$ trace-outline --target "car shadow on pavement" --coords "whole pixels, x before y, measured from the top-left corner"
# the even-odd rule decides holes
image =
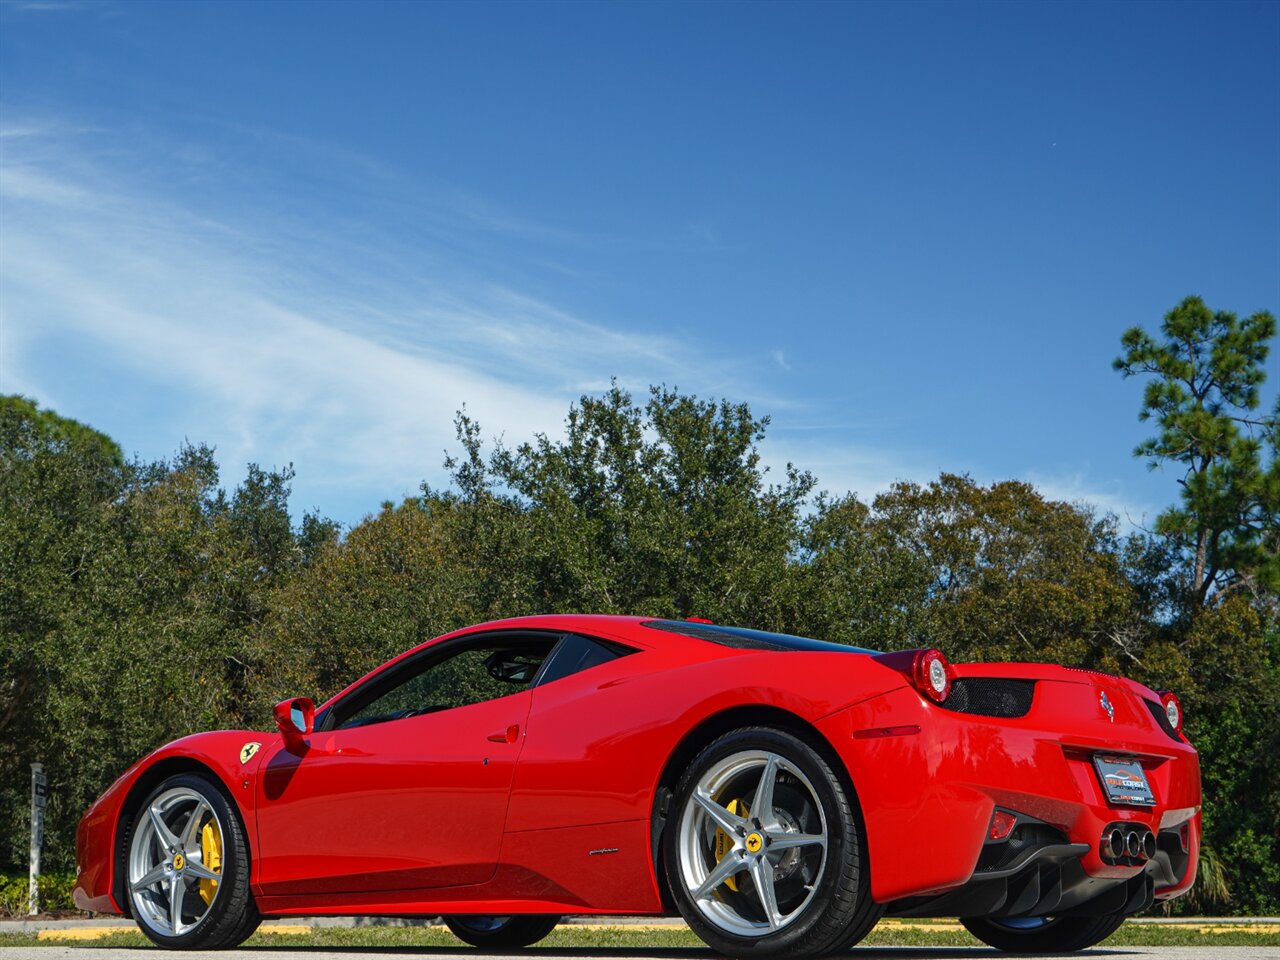
[[[692,958],[716,958],[724,956],[707,948],[689,947],[638,949],[623,947],[530,948],[508,951],[469,950],[465,948],[404,946],[386,947],[353,946],[347,947],[289,945],[273,946],[223,952],[227,960],[233,960],[243,952],[255,956],[262,954],[313,954],[367,956],[465,957],[481,960],[491,957],[523,957],[527,960],[557,960],[562,957],[577,960],[688,960]],[[832,954],[828,960],[839,960],[842,956],[854,960],[977,960],[981,958],[1031,956],[1026,954],[1013,954],[986,947],[858,947],[841,954]],[[1137,948],[1096,948],[1080,952],[1060,955],[1064,959],[1123,957],[1144,952]],[[1035,954],[1041,960],[1060,960],[1056,955]],[[146,952],[153,948],[135,948]]]

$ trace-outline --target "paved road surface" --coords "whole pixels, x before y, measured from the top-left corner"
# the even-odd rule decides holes
[[[282,946],[269,949],[251,949],[217,952],[217,960],[282,960],[291,956],[299,960],[385,960],[392,956],[413,956],[437,960],[496,960],[476,950],[455,951],[447,948],[417,948],[409,947],[333,950],[300,946]],[[1058,956],[1043,956],[1039,960],[1265,960],[1280,960],[1280,947],[1108,947],[1104,945],[1089,951]],[[50,946],[46,947],[0,947],[0,960],[116,960],[149,960],[154,957],[169,960],[193,960],[193,953],[139,948],[96,948]],[[689,949],[633,950],[629,948],[581,948],[558,951],[533,950],[524,955],[531,960],[706,960],[718,956],[707,950]],[[851,951],[847,956],[852,960],[994,960],[1005,955],[983,948],[868,947]]]

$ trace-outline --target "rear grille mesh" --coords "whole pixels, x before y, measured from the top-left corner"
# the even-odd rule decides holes
[[[1025,716],[1031,708],[1036,680],[1001,678],[959,678],[953,682],[950,694],[940,706],[958,712],[991,717],[1012,718]]]
[[[988,842],[984,844],[974,875],[982,872],[1002,869],[1012,863],[1028,849],[1037,847],[1068,843],[1068,838],[1063,832],[1046,824],[1033,821],[1018,823],[1006,841]]]

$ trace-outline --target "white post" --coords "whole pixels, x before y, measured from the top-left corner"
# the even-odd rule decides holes
[[[39,913],[39,900],[38,879],[40,871],[40,857],[43,837],[44,814],[47,797],[47,782],[42,763],[31,763],[32,783],[29,912],[33,916]]]

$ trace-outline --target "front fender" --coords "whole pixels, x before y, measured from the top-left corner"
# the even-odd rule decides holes
[[[244,824],[251,851],[256,847],[255,785],[263,749],[274,746],[280,735],[244,730],[197,733],[164,745],[132,765],[90,806],[77,827],[77,877],[72,899],[79,909],[100,913],[126,913],[123,878],[119,876],[121,828],[145,795],[167,776],[182,772],[198,772],[215,777],[233,802]]]

